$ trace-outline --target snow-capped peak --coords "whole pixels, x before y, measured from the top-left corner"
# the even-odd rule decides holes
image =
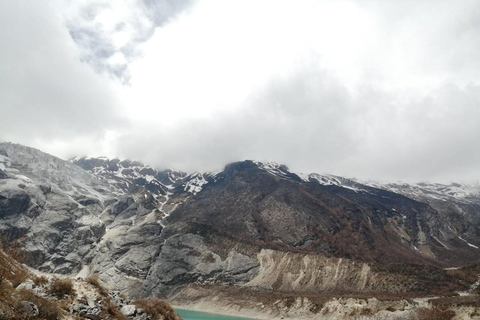
[[[109,159],[105,157],[89,158],[91,157],[77,157],[70,160],[73,163],[92,173],[105,179],[116,188],[119,193],[124,193],[132,186],[143,186],[155,196],[164,195],[178,183],[185,175],[184,173],[172,171],[173,170],[158,171],[149,166],[137,161],[114,159]]]
[[[280,164],[275,162],[267,161],[253,161],[253,163],[258,166],[257,167],[266,171],[273,175],[280,177],[287,178],[291,175],[291,173],[286,165]]]

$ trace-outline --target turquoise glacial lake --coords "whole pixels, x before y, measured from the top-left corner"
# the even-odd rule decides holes
[[[179,315],[185,320],[257,320],[259,319],[246,318],[242,317],[228,316],[216,314],[202,312],[186,310],[184,309],[175,309],[175,312]]]

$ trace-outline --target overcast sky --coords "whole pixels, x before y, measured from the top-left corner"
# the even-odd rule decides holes
[[[221,169],[226,163],[245,159],[268,160],[286,164],[292,171],[329,173],[350,177],[411,181],[478,182],[480,178],[480,5],[477,0],[447,1],[440,0],[272,1],[179,0],[53,1],[0,0],[0,141],[11,141],[35,147],[65,159],[78,155],[119,157],[140,160],[158,168],[173,168],[191,172]]]

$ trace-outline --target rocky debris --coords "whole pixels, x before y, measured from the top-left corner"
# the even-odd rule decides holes
[[[18,285],[16,289],[20,290],[24,289],[28,290],[32,290],[37,287],[33,280],[29,279],[27,279],[27,280]]]
[[[400,318],[408,315],[412,315],[415,307],[415,302],[402,299],[381,301],[375,298],[366,299],[348,298],[334,298],[331,300],[326,302],[318,313],[324,316],[335,319],[340,319],[363,318],[367,319],[372,317],[389,319],[390,318],[398,317]],[[298,310],[298,308],[294,308],[294,310]]]
[[[10,292],[6,293],[4,287],[4,280],[0,281],[2,288],[0,295],[0,316],[4,319],[15,319],[19,317],[32,319],[43,318],[49,315],[56,314],[58,319],[70,319],[69,315],[77,316],[82,318],[95,320],[102,319],[117,319],[120,313],[128,319],[137,320],[149,320],[154,319],[152,315],[140,308],[131,300],[127,298],[118,291],[108,291],[101,287],[99,283],[92,285],[89,279],[85,280],[80,278],[76,280],[65,278],[61,281],[67,281],[71,283],[74,289],[69,296],[59,295],[52,291],[54,283],[59,280],[52,277],[44,278],[40,281],[38,277],[32,276],[35,280],[28,278]],[[15,306],[14,310],[7,306],[3,307],[2,294],[7,294],[12,298],[17,296],[24,300],[9,302]],[[161,310],[157,310],[158,313],[161,317]],[[162,304],[167,305],[163,300]],[[38,284],[35,282],[42,282]]]

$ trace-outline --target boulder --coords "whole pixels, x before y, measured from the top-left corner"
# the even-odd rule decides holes
[[[124,305],[121,309],[120,311],[126,316],[134,316],[136,312],[136,306],[134,305],[128,304],[130,305]]]

